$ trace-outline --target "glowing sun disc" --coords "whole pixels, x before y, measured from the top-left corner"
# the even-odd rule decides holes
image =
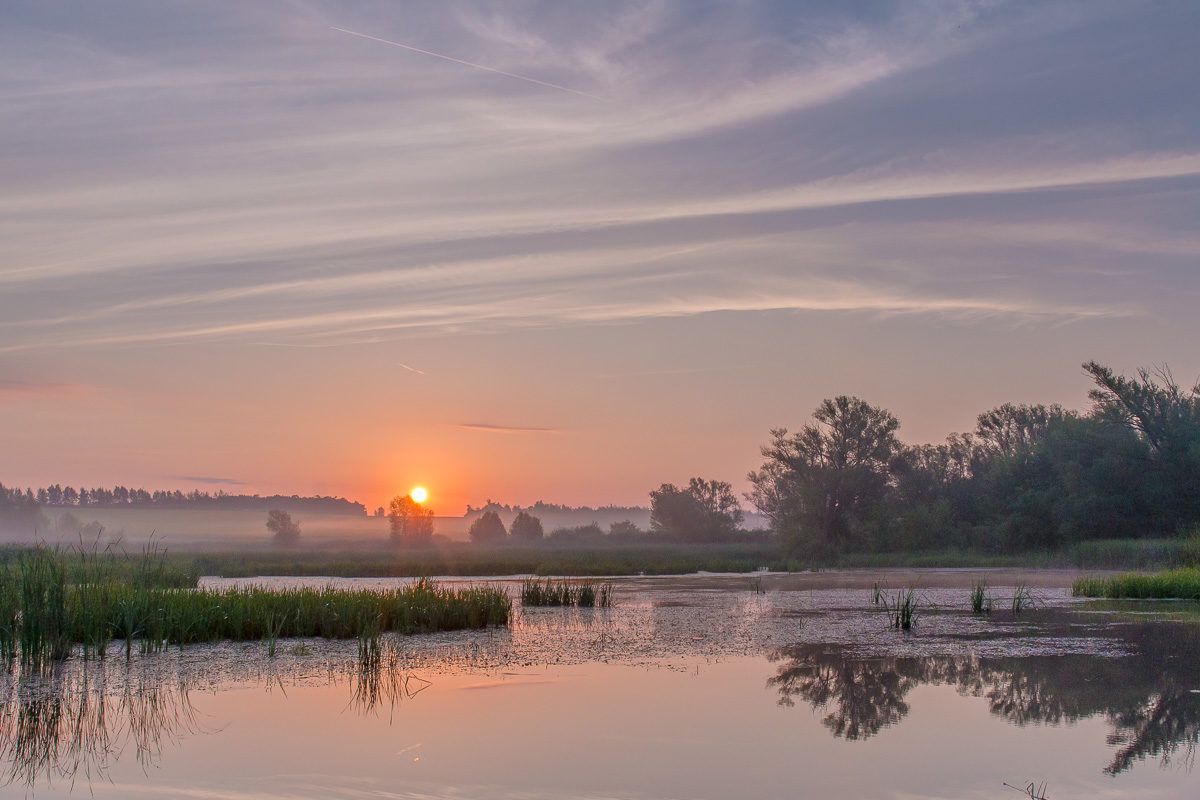
[[[410,497],[417,503],[424,503],[428,498],[428,491],[423,486],[415,486],[410,492]]]

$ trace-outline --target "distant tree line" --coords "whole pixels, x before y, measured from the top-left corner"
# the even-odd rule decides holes
[[[0,526],[17,530],[28,531],[40,527],[45,521],[34,492],[28,489],[24,490],[5,486],[0,483]]]
[[[541,519],[522,508],[507,529],[497,509],[484,510],[471,524],[467,533],[471,541],[480,545],[549,543],[568,546],[666,542],[695,543],[717,543],[765,536],[762,532],[750,533],[739,530],[744,515],[729,483],[693,478],[685,489],[666,484],[651,493],[650,529],[643,529],[628,519],[611,522],[606,529],[597,522],[555,528],[546,534]]]
[[[1165,368],[1124,377],[1093,361],[1082,366],[1093,383],[1091,408],[1083,414],[1054,405],[1003,405],[979,415],[974,432],[952,435],[942,444],[906,445],[897,438],[898,419],[888,411],[854,397],[843,396],[823,401],[808,424],[793,434],[778,428],[762,451],[764,464],[748,476],[753,488],[749,498],[791,550],[812,553],[854,550],[898,550],[962,547],[999,551],[1053,548],[1086,539],[1173,536],[1200,529],[1200,384],[1184,389]]]
[[[256,511],[276,509],[294,512],[341,514],[362,516],[366,515],[365,505],[339,497],[284,495],[266,496],[195,491],[185,492],[178,490],[150,490],[120,486],[110,488],[77,488],[55,484],[44,488],[6,491],[19,493],[25,502],[31,501],[41,507],[134,508],[227,510],[247,510]]]
[[[503,512],[519,512],[524,511],[539,517],[556,514],[595,514],[607,516],[623,514],[631,516],[645,513],[646,507],[613,505],[595,506],[572,506],[563,504],[549,503],[540,500],[528,506],[503,504],[489,499],[482,507],[475,507],[468,504],[463,516],[468,517],[488,511]]]

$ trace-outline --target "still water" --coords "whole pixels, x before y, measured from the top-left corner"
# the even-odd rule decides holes
[[[1069,574],[930,571],[748,577],[714,576],[620,580],[613,609],[520,609],[510,629],[391,639],[379,669],[360,670],[355,642],[288,641],[272,659],[261,644],[198,647],[126,660],[115,653],[102,665],[71,661],[51,678],[0,677],[0,797],[290,798],[1020,798],[1008,784],[1045,783],[1048,798],[1200,797],[1200,777],[1192,769],[1200,728],[1200,616],[1192,604],[1099,605],[1069,598]],[[893,589],[917,587],[921,609],[913,632],[896,632],[869,602],[876,581]],[[997,610],[980,618],[968,613],[969,586],[982,577],[990,583]],[[1037,607],[1014,615],[1007,605],[1018,582],[1032,585]]]

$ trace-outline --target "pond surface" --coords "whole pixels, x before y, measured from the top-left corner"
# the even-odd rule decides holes
[[[288,641],[269,659],[262,644],[193,647],[127,661],[115,650],[103,665],[71,660],[50,677],[0,676],[0,796],[131,798],[679,798],[1019,798],[1014,786],[1045,782],[1048,798],[1200,797],[1200,777],[1192,769],[1200,728],[1200,621],[1194,604],[1098,604],[1071,599],[1068,572],[893,571],[820,574],[619,579],[613,609],[520,609],[509,630],[389,638],[376,668],[360,668],[356,642]],[[869,601],[876,582],[895,590],[916,586],[920,609],[912,632],[895,631]],[[981,617],[968,613],[969,587],[981,577],[990,584],[997,610]],[[1009,608],[1018,583],[1031,586],[1036,606],[1015,615]],[[328,583],[323,579],[257,579],[261,583]],[[396,582],[336,580],[336,584],[367,585]]]

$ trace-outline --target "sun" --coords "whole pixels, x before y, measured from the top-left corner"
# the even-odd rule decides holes
[[[409,495],[413,501],[419,504],[424,503],[428,498],[428,492],[426,488],[422,486],[415,486],[410,491]]]

